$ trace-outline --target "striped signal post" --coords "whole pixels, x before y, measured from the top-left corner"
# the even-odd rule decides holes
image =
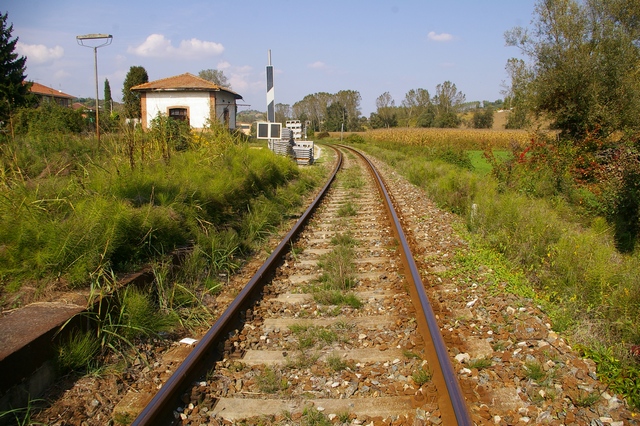
[[[275,100],[273,78],[273,67],[271,63],[271,49],[268,52],[268,64],[266,68],[267,82],[267,122],[275,122]]]

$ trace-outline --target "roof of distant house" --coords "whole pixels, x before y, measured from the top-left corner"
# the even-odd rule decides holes
[[[82,110],[93,111],[94,109],[83,104],[79,102],[75,102],[72,104],[72,108],[75,110],[82,109]]]
[[[213,91],[224,91],[234,95],[235,99],[242,99],[242,96],[228,88],[223,87],[209,81],[188,73],[185,73],[180,75],[153,81],[131,87],[131,90],[138,91],[204,91],[208,92]]]
[[[61,98],[74,99],[75,96],[70,95],[58,90],[48,87],[36,82],[32,82],[30,90],[33,93],[41,95]]]

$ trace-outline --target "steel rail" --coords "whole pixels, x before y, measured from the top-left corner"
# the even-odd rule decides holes
[[[422,312],[423,318],[417,318],[418,325],[427,347],[428,364],[440,366],[433,370],[434,377],[439,397],[438,401],[442,416],[443,424],[465,426],[473,424],[456,375],[454,371],[438,324],[424,287],[418,268],[412,254],[405,234],[384,181],[371,161],[359,151],[347,146],[338,145],[355,153],[367,163],[370,170],[374,176],[381,195],[385,201],[385,205],[392,220],[392,224],[403,253],[403,262],[413,284],[410,289],[414,303],[417,312]]]
[[[180,397],[190,384],[203,375],[207,367],[213,361],[222,357],[218,344],[223,336],[241,324],[243,311],[249,308],[258,297],[267,279],[272,275],[292,241],[301,231],[326,194],[342,165],[342,153],[334,148],[338,156],[337,164],[326,184],[319,193],[311,204],[265,262],[200,341],[137,417],[131,425],[136,426],[153,426],[173,423],[173,409],[181,404]]]

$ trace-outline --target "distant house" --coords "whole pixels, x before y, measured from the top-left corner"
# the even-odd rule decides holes
[[[62,92],[35,82],[32,82],[30,90],[38,99],[38,104],[40,104],[44,101],[51,101],[55,102],[59,105],[65,107],[72,107],[72,102],[75,97]]]
[[[236,125],[237,100],[243,98],[239,94],[189,73],[176,76],[157,80],[132,87],[131,90],[140,93],[141,105],[141,120],[143,128],[147,129],[154,118],[160,113],[175,119],[187,121],[192,128],[204,128],[209,120],[216,120],[228,128],[235,129]]]
[[[75,110],[80,110],[82,114],[83,117],[86,118],[90,116],[95,116],[95,109],[94,109],[79,102],[75,102],[70,106]]]
[[[247,123],[237,123],[237,127],[236,125],[237,130],[244,134],[248,136],[250,136],[251,132],[251,124]]]

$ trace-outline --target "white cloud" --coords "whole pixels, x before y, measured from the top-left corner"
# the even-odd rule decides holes
[[[327,67],[325,63],[321,61],[316,61],[316,62],[309,64],[308,67],[314,69],[324,69]]]
[[[228,69],[232,66],[231,65],[229,62],[225,61],[222,61],[218,63],[217,68],[219,70],[223,70]]]
[[[42,64],[54,61],[54,60],[62,58],[64,54],[64,50],[61,46],[57,46],[50,48],[42,44],[32,45],[26,44],[18,41],[16,45],[16,50],[18,54],[23,55],[27,57],[27,64]]]
[[[252,71],[252,67],[248,65],[244,65],[246,66],[236,66],[235,68],[236,72],[241,73],[249,73]]]
[[[128,52],[139,56],[146,57],[169,58],[169,57],[190,58],[195,58],[205,56],[212,56],[220,54],[224,51],[223,45],[215,42],[199,40],[195,38],[181,41],[179,47],[173,46],[171,40],[167,39],[162,34],[151,34],[143,43],[136,47],[129,47]]]
[[[71,76],[71,74],[65,70],[61,70],[63,69],[56,71],[53,75],[55,80],[61,80],[63,79]]]
[[[432,31],[428,33],[428,39],[431,40],[441,42],[445,42],[453,40],[453,36],[450,34],[446,33],[442,33],[438,34],[433,31]]]
[[[223,44],[207,41],[203,41],[193,38],[190,40],[185,40],[181,41],[180,46],[180,50],[190,56],[195,55],[216,55],[221,54],[224,50]]]
[[[241,94],[245,91],[250,87],[250,81],[252,72],[252,68],[249,66],[232,66],[230,65],[225,69],[228,77],[229,82],[233,90]]]

